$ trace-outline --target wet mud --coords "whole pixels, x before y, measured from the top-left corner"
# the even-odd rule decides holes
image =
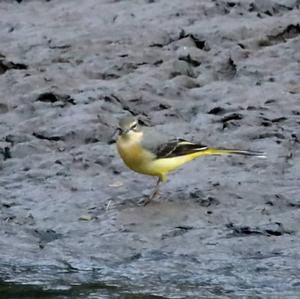
[[[300,248],[299,233],[300,205],[300,6],[299,1],[261,0],[232,1],[158,0],[114,1],[110,0],[38,1],[0,1],[0,224],[0,298],[209,298],[220,299],[231,298],[264,299],[300,298]],[[136,205],[138,201],[151,192],[156,180],[132,172],[126,168],[120,159],[111,138],[119,118],[125,115],[138,115],[143,123],[173,136],[178,136],[212,146],[247,149],[266,152],[267,159],[251,157],[214,157],[200,158],[171,175],[168,182],[162,186],[159,197],[145,207]]]

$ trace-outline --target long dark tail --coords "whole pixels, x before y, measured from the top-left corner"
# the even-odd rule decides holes
[[[208,148],[204,150],[203,150],[202,154],[205,155],[233,155],[237,154],[238,155],[253,156],[262,158],[266,158],[266,157],[265,153],[261,152],[244,150],[232,149],[213,148]]]
[[[266,154],[262,152],[251,151],[247,151],[235,149],[215,148],[209,147],[205,149],[202,149],[194,154],[197,157],[201,156],[220,155],[239,155],[256,157],[261,158],[266,158]]]

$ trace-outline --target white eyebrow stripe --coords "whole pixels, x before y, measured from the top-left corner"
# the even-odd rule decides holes
[[[130,126],[130,130],[131,129],[137,125],[139,123],[137,121],[131,124],[133,125]]]

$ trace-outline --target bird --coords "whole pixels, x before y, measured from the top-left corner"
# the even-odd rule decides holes
[[[140,201],[146,206],[158,194],[160,183],[167,181],[168,174],[176,170],[185,164],[201,156],[216,155],[241,155],[248,156],[265,157],[264,153],[256,151],[219,148],[209,147],[200,143],[194,143],[182,138],[167,136],[157,131],[153,128],[142,125],[137,117],[127,116],[120,119],[117,129],[118,135],[116,142],[118,152],[124,163],[132,170],[138,173],[146,175],[153,176],[158,178],[154,189],[148,198]]]

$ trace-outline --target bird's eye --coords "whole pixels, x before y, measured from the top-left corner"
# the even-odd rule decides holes
[[[136,122],[135,125],[134,123],[131,127],[131,130],[136,130],[138,125]]]

